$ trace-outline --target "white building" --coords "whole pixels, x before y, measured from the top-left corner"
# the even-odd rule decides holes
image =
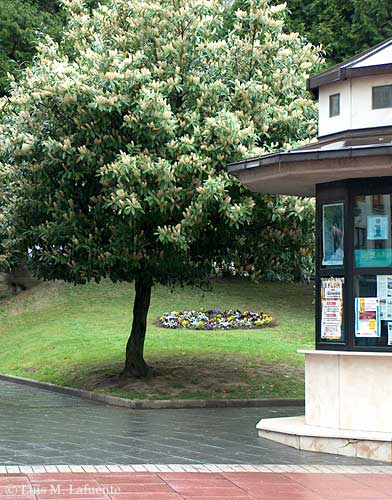
[[[355,130],[362,130],[392,126],[392,40],[388,40],[362,54],[309,79],[308,88],[318,96],[319,102],[319,137],[323,138],[330,135]]]

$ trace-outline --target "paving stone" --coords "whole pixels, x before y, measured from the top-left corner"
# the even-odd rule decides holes
[[[144,464],[170,465],[170,470],[185,471],[184,466],[231,464],[234,472],[239,465],[318,465],[385,465],[384,463],[346,457],[300,451],[257,437],[255,425],[262,418],[300,415],[304,408],[240,408],[169,410],[132,410],[107,406],[102,404],[13,383],[0,381],[0,471],[6,472],[5,466],[39,466],[50,465],[65,466],[64,471],[72,471],[68,466],[80,466],[89,473],[87,465],[126,466],[132,464],[135,470],[145,470]],[[35,473],[46,470],[34,468]],[[100,470],[110,471],[106,467]]]
[[[259,500],[375,500],[389,500],[392,487],[392,476],[388,474],[373,475],[369,474],[321,474],[263,473],[237,472],[224,474],[206,473],[187,474],[169,473],[120,473],[114,472],[97,474],[66,473],[15,475],[10,474],[6,476],[9,490],[0,490],[0,500],[56,500],[72,498],[82,500]],[[122,484],[114,482],[116,477],[126,481]],[[27,486],[19,482],[22,478]],[[106,485],[102,486],[102,478]],[[105,482],[113,479],[112,483]],[[40,480],[44,476],[46,480]]]

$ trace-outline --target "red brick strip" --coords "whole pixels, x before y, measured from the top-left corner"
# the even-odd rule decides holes
[[[69,473],[9,474],[0,475],[0,500],[183,500],[387,500],[392,498],[392,474],[308,473],[281,473],[241,472],[211,473],[162,472],[153,473],[145,472]]]

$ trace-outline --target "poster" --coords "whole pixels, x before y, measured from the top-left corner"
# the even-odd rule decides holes
[[[342,337],[342,300],[325,300],[322,304],[322,312],[321,335],[321,339],[329,339],[340,340]]]
[[[389,233],[388,229],[389,223],[389,217],[384,215],[382,216],[377,216],[371,215],[367,217],[367,240],[387,240],[389,236],[388,233]]]
[[[323,231],[323,254],[322,265],[329,266],[338,266],[343,265],[343,258],[344,250],[343,246],[344,236],[344,208],[343,203],[337,203],[333,204],[329,204],[323,205],[322,223]]]
[[[392,275],[377,275],[377,296],[380,302],[380,317],[381,321],[392,321]]]
[[[330,278],[328,279],[322,279],[322,290],[323,296],[322,294],[323,299],[330,299],[343,300],[343,286],[344,278]]]
[[[388,322],[387,324],[388,340],[388,346],[391,346],[392,344],[392,322]]]
[[[377,297],[382,298],[392,298],[392,275],[377,275]]]
[[[355,333],[356,337],[380,337],[380,309],[379,298],[355,298]]]
[[[321,288],[321,311],[322,315],[321,320],[321,339],[338,340],[342,340],[343,308],[343,278],[331,278],[329,279],[322,279]]]
[[[380,320],[383,321],[392,321],[392,299],[379,298],[380,304]]]

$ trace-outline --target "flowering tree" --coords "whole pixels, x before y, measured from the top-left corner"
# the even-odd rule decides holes
[[[314,277],[315,229],[315,201],[311,198],[300,198],[289,196],[259,195],[254,197],[255,205],[250,222],[242,227],[236,234],[236,243],[229,262],[238,274],[244,274],[254,279],[276,280],[281,281],[306,281]]]
[[[135,281],[135,296],[132,331],[128,342],[124,375],[145,376],[149,371],[143,356],[146,322],[153,284],[198,284],[210,275],[213,260],[218,261],[230,255],[234,232],[251,217],[254,201],[238,180],[225,172],[228,162],[304,139],[314,134],[316,126],[315,105],[304,92],[307,73],[320,63],[317,50],[297,35],[284,33],[285,6],[271,6],[268,0],[251,0],[238,10],[221,0],[112,0],[90,13],[80,0],[64,0],[71,18],[60,46],[47,37],[40,45],[37,59],[19,84],[14,84],[10,99],[3,99],[0,132],[0,172],[3,189],[0,228],[3,267],[18,252],[29,250],[31,263],[39,277],[82,283],[107,277],[114,281]]]

